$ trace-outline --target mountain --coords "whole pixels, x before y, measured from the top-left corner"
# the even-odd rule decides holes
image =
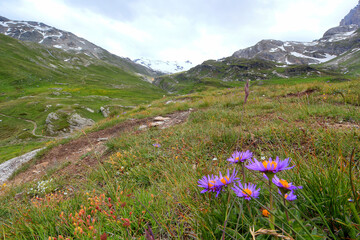
[[[360,64],[358,60],[360,57],[360,3],[341,21],[339,26],[327,30],[320,39],[309,42],[286,41],[272,40],[263,40],[251,47],[237,51],[231,56],[216,60],[208,60],[196,66],[185,72],[165,76],[155,77],[154,84],[169,92],[186,93],[196,91],[204,90],[208,88],[229,87],[237,86],[242,81],[247,79],[260,81],[268,79],[298,77],[304,78],[313,77],[326,77],[340,79],[344,73],[355,75],[360,74]]]
[[[340,25],[341,26],[345,26],[354,24],[358,26],[360,26],[360,0],[358,4],[355,8],[354,8],[341,20]]]
[[[254,46],[244,49],[236,51],[232,56],[238,58],[244,58],[249,59],[258,58],[284,64],[317,64],[326,62],[333,59],[350,50],[355,46],[359,46],[359,35],[357,31],[360,26],[354,24],[350,25],[340,26],[327,30],[321,39],[310,42],[303,42],[287,41],[285,42],[277,40],[262,40]]]
[[[71,33],[49,26],[43,23],[31,21],[14,21],[0,16],[0,33],[4,34],[22,41],[28,41],[37,43],[75,53],[83,53],[93,58],[99,59],[119,67],[127,71],[149,76],[156,76],[161,75],[161,73],[134,62],[127,58],[119,57],[92,43]]]
[[[153,60],[145,58],[141,58],[133,60],[134,62],[142,65],[152,69],[156,71],[158,71],[169,74],[171,73],[175,73],[189,70],[189,69],[195,65],[192,62],[188,61],[182,61],[184,62],[178,61],[171,61]]]
[[[360,25],[360,2],[355,8],[351,10],[349,14],[341,21],[339,26],[332,28],[325,32],[322,38],[309,42],[284,41],[274,40],[263,40],[259,42],[254,46],[236,51],[232,56],[238,58],[242,58],[251,59],[255,58],[272,61],[284,64],[318,64],[327,62],[351,50],[360,46],[359,34],[358,30]]]

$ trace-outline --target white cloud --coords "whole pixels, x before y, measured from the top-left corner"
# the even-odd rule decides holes
[[[357,4],[357,0],[305,0],[301,1],[277,0],[185,0],[105,0],[101,1],[93,0],[16,0],[8,1],[0,0],[0,15],[11,19],[40,21],[63,30],[69,31],[94,43],[118,55],[132,58],[143,57],[166,60],[189,60],[199,63],[208,59],[216,59],[231,55],[236,50],[250,46],[263,39],[270,39],[310,41],[321,37],[324,32],[329,28],[337,26],[342,18]]]

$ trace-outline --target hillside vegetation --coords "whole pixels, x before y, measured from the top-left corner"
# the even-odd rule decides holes
[[[118,117],[114,116],[90,131],[95,131],[131,121],[181,111],[192,111],[186,123],[161,130],[156,128],[140,131],[136,127],[108,141],[106,154],[91,153],[98,162],[96,167],[88,168],[80,174],[56,174],[61,169],[49,169],[41,180],[16,186],[9,184],[1,188],[0,223],[0,235],[3,239],[270,239],[274,236],[285,239],[358,239],[360,230],[359,203],[360,113],[360,82],[357,78],[350,81],[338,80],[332,77],[310,77],[251,82],[248,100],[244,105],[244,86],[212,90],[153,101],[150,106],[142,105]],[[244,168],[239,163],[231,165],[228,160],[234,151],[251,151],[256,159],[263,161],[278,157],[282,160],[290,157],[292,169],[278,172],[276,176],[303,188],[295,191],[297,200],[289,201],[279,194],[276,186],[264,178],[262,173]],[[253,182],[260,190],[259,197],[248,200],[236,196],[232,189],[234,181],[224,188],[216,198],[216,192],[203,192],[198,182],[203,176],[225,174],[227,170],[238,170],[237,177],[243,183]],[[22,91],[31,91],[37,97],[47,94],[33,88],[17,90],[18,98]],[[65,87],[64,91],[75,93],[79,97],[89,90],[79,84],[79,93]],[[81,166],[83,162],[81,157],[76,163],[67,162],[65,166]],[[64,142],[57,142],[49,147],[55,147]],[[230,177],[222,179],[228,184]],[[254,193],[243,189],[242,193]],[[8,88],[17,88],[8,83]],[[14,96],[8,96],[16,100],[22,102]],[[251,164],[247,159],[245,166]]]
[[[27,42],[22,42],[0,34],[0,143],[0,163],[11,158],[43,145],[50,139],[45,136],[55,137],[59,134],[51,134],[46,127],[46,119],[50,112],[56,113],[59,118],[54,125],[54,131],[62,131],[69,134],[69,115],[77,113],[82,117],[96,122],[104,118],[100,111],[100,107],[108,108],[112,114],[117,115],[127,111],[138,104],[149,102],[163,96],[164,92],[145,80],[146,76],[141,76],[131,72],[126,72],[122,68],[88,56],[84,54],[71,54],[61,50]],[[37,123],[35,135],[31,133],[35,126],[26,119]]]
[[[266,81],[274,79],[287,79],[296,77],[299,78],[330,77],[335,79],[344,77],[339,70],[338,66],[332,66],[331,70],[323,66],[315,65],[287,65],[259,59],[245,59],[233,57],[229,57],[218,60],[210,60],[206,61],[201,64],[196,66],[188,71],[174,74],[157,77],[153,83],[166,91],[178,93],[182,94],[219,88],[226,88],[240,86],[248,79],[252,81]],[[356,69],[350,69],[353,71]]]

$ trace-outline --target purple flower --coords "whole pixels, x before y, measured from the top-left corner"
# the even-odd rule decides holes
[[[292,168],[295,166],[289,167],[288,167],[290,160],[289,158],[283,159],[285,160],[280,160],[279,157],[276,157],[275,161],[270,158],[266,161],[259,161],[256,159],[250,160],[250,164],[245,167],[249,169],[259,171],[265,173],[265,174],[270,173],[274,174],[283,170],[287,170]]]
[[[151,145],[155,146],[153,147],[160,148],[161,146],[161,145],[157,143],[155,143]]]
[[[211,178],[208,174],[208,176],[205,176],[197,182],[200,184],[198,186],[203,188],[205,189],[201,191],[201,193],[210,192],[217,192],[216,197],[218,197],[219,193],[223,190],[222,187],[223,186],[218,186],[216,185],[216,181],[217,181],[219,177],[217,176],[211,175]]]
[[[294,193],[294,191],[289,191],[291,192],[284,194],[286,195],[283,195],[285,199],[289,201],[293,201],[297,199],[297,197]],[[278,192],[282,195],[280,191]]]
[[[238,197],[243,197],[247,200],[251,200],[251,198],[259,198],[260,188],[256,189],[256,185],[251,183],[248,183],[243,186],[239,181],[238,183],[239,187],[235,185],[232,189]]]
[[[210,178],[209,174],[208,176],[203,176],[203,178],[198,181],[199,185],[198,186],[203,188],[205,189],[200,192],[203,193],[210,191],[208,192],[213,191],[214,191],[215,187],[215,179],[213,175]]]
[[[230,158],[227,159],[231,164],[240,162],[244,162],[245,160],[249,159],[253,156],[252,151],[251,153],[248,149],[246,152],[241,152],[235,151]]]
[[[273,183],[278,187],[280,191],[284,194],[290,191],[292,191],[297,189],[301,189],[304,187],[300,186],[295,186],[291,183],[289,183],[285,180],[284,179],[280,179],[276,176],[274,176],[274,178],[272,180]]]
[[[239,180],[239,178],[236,178],[237,171],[234,168],[232,175],[230,175],[230,172],[228,168],[227,173],[227,174],[223,176],[221,173],[222,172],[219,172],[219,176],[217,180],[216,178],[215,185],[216,187],[221,188],[228,185],[237,180]]]

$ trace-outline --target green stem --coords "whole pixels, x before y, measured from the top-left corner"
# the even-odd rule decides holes
[[[228,219],[228,209],[226,209],[226,214],[224,223],[223,230],[222,240],[226,239],[225,238],[225,231]],[[231,212],[231,209],[233,205],[233,204],[232,202],[231,207],[230,204],[229,205],[230,201],[230,190],[228,193],[228,201],[227,206],[228,206],[230,206],[230,209]]]
[[[287,209],[286,205],[286,201],[285,196],[284,194],[284,198],[283,198],[285,210],[286,215],[288,223],[290,222]]]
[[[243,184],[245,184],[245,173],[244,166],[244,162],[241,163],[242,167],[242,171],[243,179]]]
[[[273,199],[272,192],[271,183],[272,177],[268,176],[269,180],[269,189],[270,197],[269,195],[270,201],[270,212],[273,212]],[[275,220],[274,215],[275,214],[270,214],[269,221],[271,230],[275,230],[274,225]]]

